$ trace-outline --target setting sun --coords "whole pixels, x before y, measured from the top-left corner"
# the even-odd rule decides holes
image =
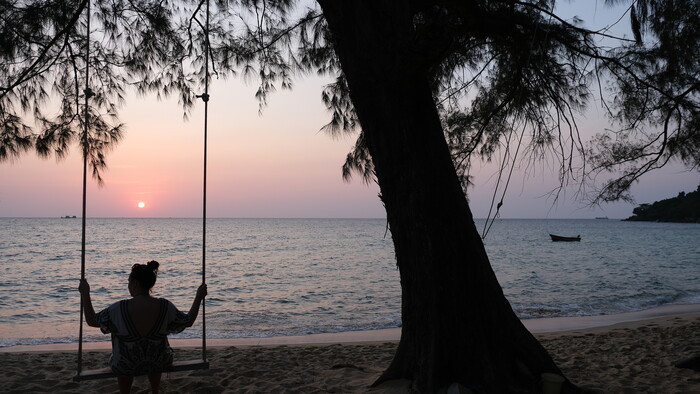
[[[143,208],[145,207],[145,203],[144,202],[140,202],[137,204],[138,208]]]

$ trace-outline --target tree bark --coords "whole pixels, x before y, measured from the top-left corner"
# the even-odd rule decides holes
[[[411,379],[414,391],[435,392],[456,382],[483,392],[539,392],[540,373],[546,372],[561,373],[546,351],[520,322],[505,297],[492,269],[453,165],[431,91],[425,59],[412,44],[414,15],[409,1],[363,1],[319,0],[331,31],[333,43],[341,64],[373,161],[394,244],[402,289],[402,333],[398,349],[390,366],[376,383],[399,378]]]

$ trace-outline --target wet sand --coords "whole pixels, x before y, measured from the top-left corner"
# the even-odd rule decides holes
[[[368,332],[260,339],[209,340],[207,355],[212,365],[209,370],[191,371],[163,374],[162,393],[318,393],[407,392],[408,381],[392,382],[376,389],[368,388],[388,365],[397,346],[399,330],[381,330],[377,332]],[[692,312],[697,306],[627,316],[619,315],[614,319],[559,319],[530,322],[527,326],[538,337],[568,378],[576,384],[593,392],[606,393],[700,393],[700,372],[675,367],[674,363],[685,358],[700,355],[700,314]],[[4,348],[0,352],[1,372],[0,393],[63,392],[118,392],[115,378],[73,383],[77,359],[75,344]],[[86,343],[84,354],[85,369],[105,367],[109,356],[108,343]],[[178,359],[196,359],[202,357],[196,341],[173,341]],[[135,378],[133,393],[149,392],[147,378]]]

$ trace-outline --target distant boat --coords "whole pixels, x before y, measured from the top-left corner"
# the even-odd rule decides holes
[[[576,242],[581,240],[580,235],[578,235],[575,237],[568,237],[551,234],[549,234],[552,240],[553,241],[558,242],[556,241],[567,242]]]
[[[76,218],[76,216],[74,215],[72,216],[61,216],[61,218]]]
[[[595,219],[608,219],[608,217],[606,216],[602,217],[595,217]]]

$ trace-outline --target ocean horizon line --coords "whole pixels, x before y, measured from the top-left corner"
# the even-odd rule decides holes
[[[254,220],[386,220],[386,217],[315,217],[311,216],[307,217],[264,217],[230,216],[207,216],[207,219],[231,219]],[[151,217],[123,216],[87,216],[86,219],[202,219],[202,216],[155,216]],[[492,220],[588,220],[622,220],[626,218],[604,217],[585,217],[563,218],[542,218],[530,217],[526,218],[516,217],[500,217]],[[63,218],[68,219],[82,219],[82,217],[77,215],[67,215],[65,216],[0,216],[0,219],[59,219]],[[493,218],[479,217],[475,217],[474,220],[490,220]]]

